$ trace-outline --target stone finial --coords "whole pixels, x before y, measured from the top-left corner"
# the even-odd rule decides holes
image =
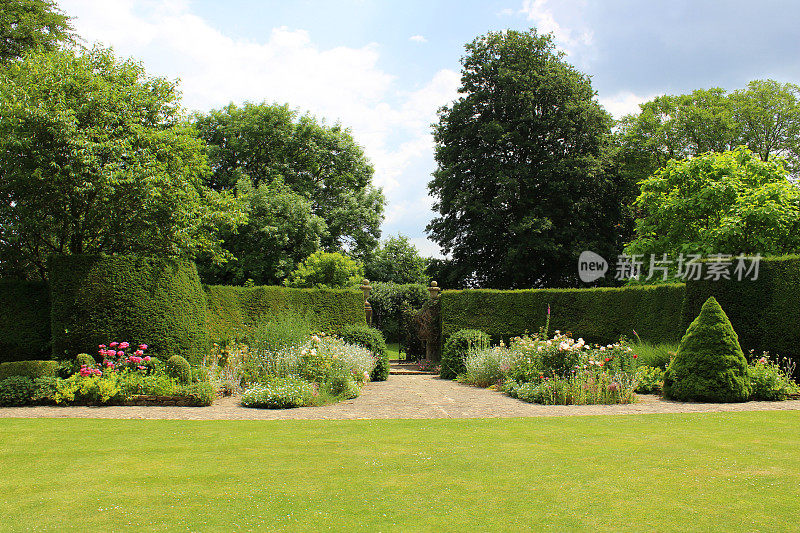
[[[438,283],[435,281],[431,281],[430,286],[428,289],[430,296],[431,300],[437,300],[441,291],[442,290],[438,287]]]
[[[371,286],[369,280],[365,278],[365,280],[364,278],[360,287],[363,293],[365,302],[369,297],[369,295],[372,287]]]

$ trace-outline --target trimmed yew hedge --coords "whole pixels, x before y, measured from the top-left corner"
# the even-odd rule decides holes
[[[714,296],[725,312],[739,337],[740,343],[746,354],[752,349],[759,353],[763,351],[800,360],[800,256],[785,256],[785,257],[761,259],[758,280],[689,281],[687,285],[682,317],[684,327],[688,326],[699,313],[703,304],[710,296]]]
[[[127,341],[133,344],[145,343],[149,346],[148,353],[165,360],[172,355],[181,355],[194,364],[198,364],[208,352],[208,337],[206,325],[206,299],[194,263],[185,260],[114,256],[71,255],[54,257],[49,260],[49,276],[51,284],[53,355],[57,357],[72,357],[81,352],[96,353],[98,344],[106,344],[111,341]]]
[[[546,322],[547,306],[551,306],[550,330],[571,331],[590,342],[609,343],[619,340],[621,335],[631,337],[634,328],[642,339],[655,343],[679,341],[683,332],[681,314],[685,286],[681,283],[651,286],[636,286],[620,288],[502,290],[472,290],[444,291],[441,295],[442,336],[446,339],[460,329],[478,329],[490,335],[494,341],[524,334],[525,332],[536,333]]]
[[[298,289],[275,286],[237,287],[236,286],[205,286],[208,313],[207,318],[208,329],[211,339],[216,342],[222,342],[237,338],[244,327],[252,325],[258,321],[288,311],[296,312],[307,319],[313,327],[330,332],[337,332],[347,325],[366,325],[362,292],[342,290]]]
[[[51,352],[50,313],[50,293],[46,282],[3,280],[0,283],[0,362],[50,358]]]

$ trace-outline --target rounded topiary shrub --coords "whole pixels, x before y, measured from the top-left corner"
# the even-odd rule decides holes
[[[51,285],[53,353],[56,358],[82,352],[95,353],[99,344],[106,344],[112,340],[126,339],[134,345],[142,343],[149,346],[148,355],[165,357],[178,352],[197,365],[208,351],[208,341],[205,293],[201,286],[195,265],[189,261],[173,259],[145,258],[130,256],[96,256],[74,255],[52,257],[49,262],[49,280]]]
[[[465,365],[466,355],[472,350],[486,349],[490,347],[490,337],[482,331],[474,329],[463,329],[457,331],[450,336],[445,343],[442,351],[440,376],[445,379],[454,379],[456,376],[465,372]]]
[[[183,384],[187,384],[191,382],[192,376],[192,368],[188,361],[183,357],[179,355],[174,355],[166,361],[165,369],[168,375],[176,379]]]
[[[79,353],[75,358],[73,366],[73,370],[76,372],[83,366],[92,367],[95,365],[96,361],[93,356],[86,353]]]
[[[379,330],[368,326],[358,325],[351,325],[344,328],[339,336],[347,343],[361,346],[371,351],[376,359],[376,364],[370,376],[371,381],[384,381],[388,378],[390,367],[389,358],[385,340],[382,334]]]
[[[714,297],[710,297],[703,305],[700,314],[690,325],[680,344],[677,352],[664,377],[663,390],[665,397],[681,401],[722,402],[739,402],[748,400],[750,390],[747,363],[736,334],[727,316]]]

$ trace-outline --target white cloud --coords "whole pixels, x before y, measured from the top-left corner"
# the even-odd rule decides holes
[[[638,114],[640,110],[639,104],[652,100],[657,94],[642,95],[638,95],[628,91],[623,91],[609,97],[599,97],[598,101],[615,119],[619,119],[628,114]]]
[[[430,257],[439,259],[444,258],[439,245],[423,237],[419,237],[417,238],[410,238],[409,241],[419,250],[421,257]]]
[[[576,47],[591,45],[593,40],[593,32],[588,29],[581,31],[577,31],[563,26],[557,22],[552,10],[548,4],[548,0],[524,0],[520,12],[525,14],[529,20],[534,22],[539,33],[553,33],[555,39],[568,53],[573,52]]]
[[[272,28],[265,40],[259,42],[231,37],[193,13],[186,0],[119,0],[100,4],[95,0],[61,0],[60,7],[75,17],[76,31],[90,43],[97,41],[114,47],[118,54],[142,59],[149,73],[180,79],[185,105],[190,109],[203,111],[243,101],[288,103],[302,111],[308,111],[330,123],[338,121],[349,128],[375,166],[375,184],[383,187],[389,201],[388,212],[404,202],[415,192],[424,191],[433,162],[430,124],[436,119],[436,110],[455,98],[459,82],[459,73],[442,69],[417,90],[400,92],[396,77],[377,66],[382,48],[374,42],[358,47],[320,48],[306,30],[283,27]],[[421,220],[430,214],[406,210],[404,226],[419,227]],[[410,39],[416,42],[425,42],[424,36],[418,35]],[[424,167],[426,173],[411,172]]]
[[[424,36],[420,35],[414,35],[409,38],[410,41],[420,43],[425,43],[428,41],[427,40]]]

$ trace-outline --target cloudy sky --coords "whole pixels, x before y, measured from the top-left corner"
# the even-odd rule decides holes
[[[58,0],[63,11],[75,17],[74,24],[84,40],[113,46],[118,54],[140,59],[151,74],[180,78],[186,108],[203,111],[245,101],[285,103],[350,128],[376,167],[375,183],[382,187],[388,200],[383,236],[405,233],[426,255],[438,255],[438,247],[425,239],[424,227],[433,215],[426,185],[435,166],[430,128],[439,107],[454,99],[459,83],[459,62],[465,43],[490,30],[538,28],[541,32],[552,32],[572,63],[591,75],[601,103],[616,117],[638,110],[638,104],[659,94],[687,92],[700,87],[742,88],[751,79],[771,78],[786,82],[800,83],[800,29],[800,1],[740,0],[384,0]]]

